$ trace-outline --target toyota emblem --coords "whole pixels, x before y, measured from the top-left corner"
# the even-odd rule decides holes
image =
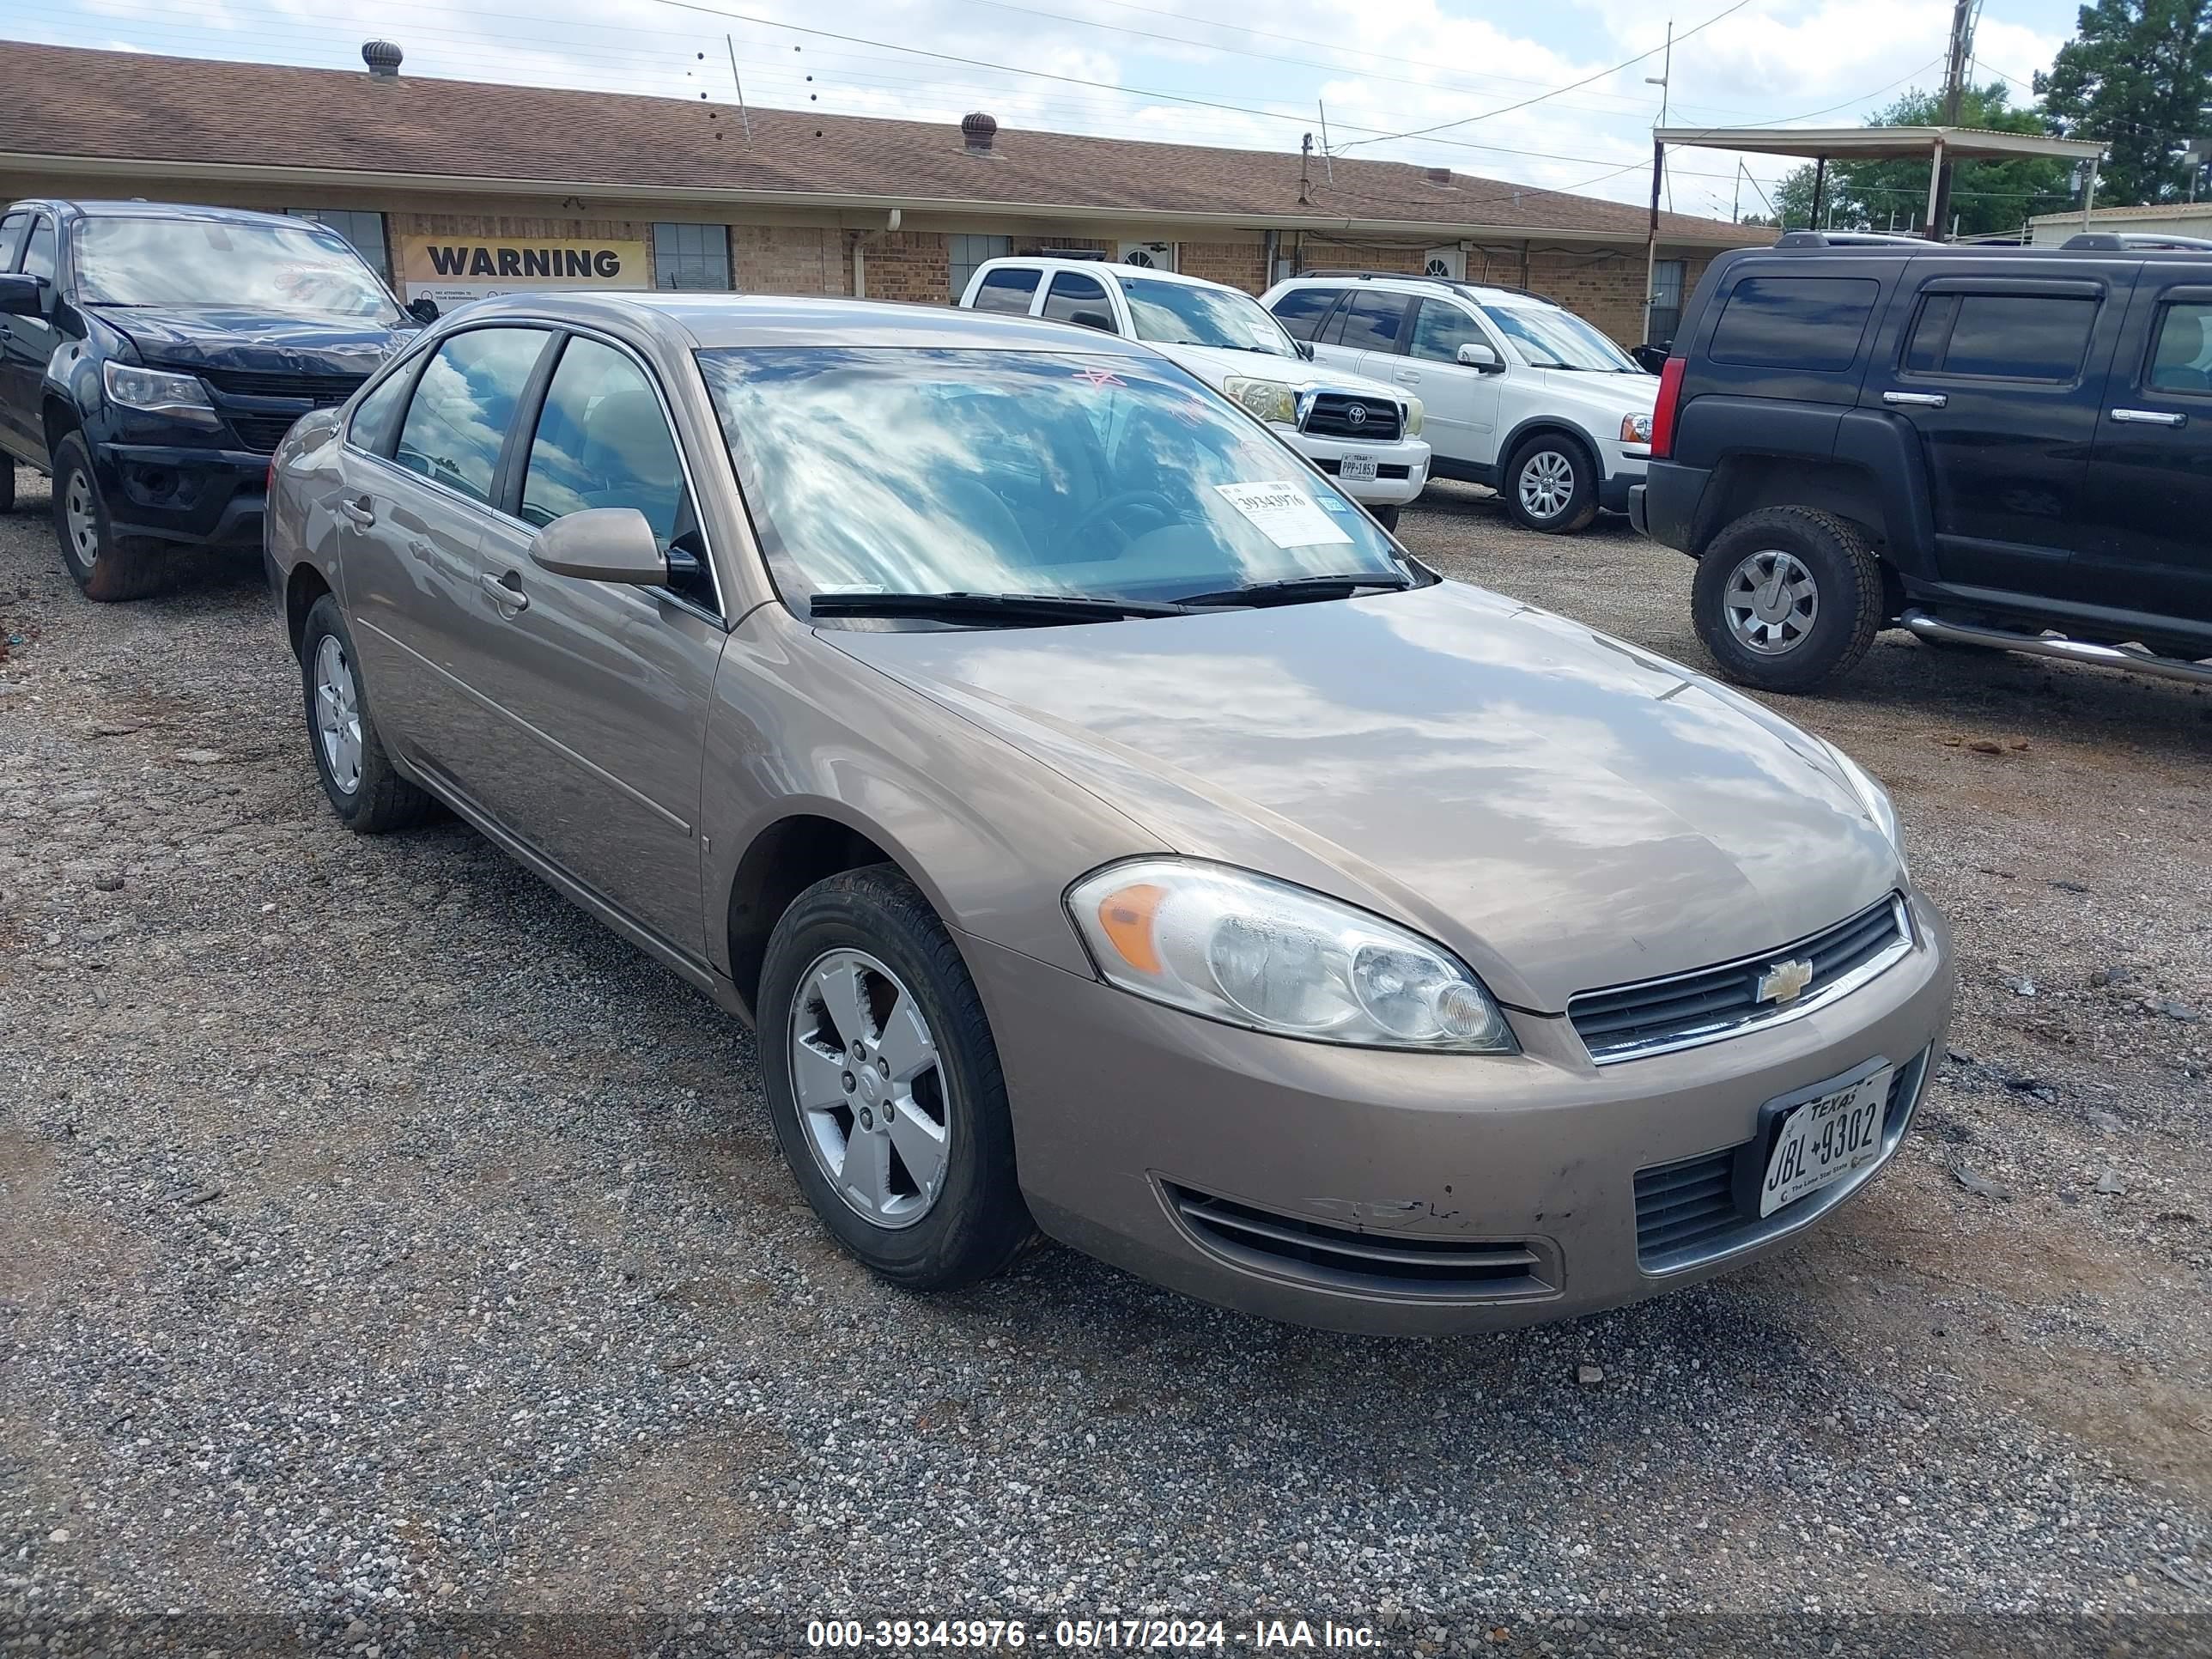
[[[1364,425],[1368,416],[1368,412],[1363,404],[1354,404],[1348,407],[1346,417],[1348,424],[1355,428]]]

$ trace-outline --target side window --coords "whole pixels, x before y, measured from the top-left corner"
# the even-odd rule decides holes
[[[417,381],[404,419],[393,459],[398,465],[489,504],[501,447],[524,387],[550,336],[540,330],[488,328],[457,334],[439,347]]]
[[[1925,296],[1907,343],[1905,362],[1907,370],[1959,376],[2069,382],[2079,376],[2100,302],[2088,296],[1939,291]]]
[[[2160,315],[2148,381],[2150,387],[2160,392],[2202,394],[2212,391],[2212,303],[2198,301],[2169,304]]]
[[[16,258],[22,246],[29,223],[30,216],[26,212],[15,212],[0,218],[0,272],[12,272],[15,269]]]
[[[1340,296],[1343,290],[1328,288],[1301,288],[1285,293],[1274,302],[1272,312],[1284,329],[1296,339],[1312,340]]]
[[[520,514],[526,522],[541,526],[568,514],[592,508],[629,507],[643,513],[664,549],[674,539],[684,509],[683,475],[678,451],[659,399],[643,372],[632,359],[599,341],[572,337],[550,382],[525,469]]]
[[[1473,319],[1454,304],[1434,299],[1420,300],[1408,352],[1417,357],[1449,363],[1456,362],[1459,348],[1464,344],[1488,344],[1488,341]]]
[[[1087,275],[1063,270],[1054,275],[1042,313],[1046,318],[1064,321],[1075,321],[1079,313],[1103,317],[1111,332],[1112,308],[1101,283]]]
[[[1408,302],[1404,295],[1387,292],[1358,291],[1329,326],[1327,341],[1355,350],[1394,351]]]
[[[977,290],[973,307],[976,310],[1026,314],[1030,309],[1041,274],[1033,269],[1002,268],[987,274]]]
[[[348,427],[347,440],[352,446],[376,455],[390,457],[400,412],[405,405],[407,392],[414,377],[412,366],[400,368],[371,390],[356,407]]]
[[[23,273],[43,276],[52,281],[56,277],[58,270],[57,240],[53,219],[41,213],[34,218],[22,256],[21,268]]]
[[[1748,277],[1735,283],[1713,331],[1708,354],[1716,362],[1740,366],[1833,373],[1851,369],[1880,292],[1880,283],[1870,278]]]

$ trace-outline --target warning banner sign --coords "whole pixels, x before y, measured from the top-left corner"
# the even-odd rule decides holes
[[[551,238],[479,239],[407,234],[399,239],[399,275],[408,300],[427,296],[447,307],[490,295],[522,291],[586,289],[644,290],[651,286],[650,252],[645,241],[607,241]]]

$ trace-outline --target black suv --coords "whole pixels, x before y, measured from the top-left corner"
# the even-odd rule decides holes
[[[1638,529],[1698,559],[1692,605],[1698,633],[1729,678],[1773,691],[1802,691],[1859,660],[1879,628],[1899,623],[1926,640],[2019,649],[2212,683],[2212,252],[2098,246],[1997,249],[1836,239],[1798,232],[1771,247],[1723,254],[1703,278],[1662,377],[1648,480],[1630,503]]]
[[[380,277],[340,236],[310,221],[248,212],[142,203],[34,201],[15,203],[0,216],[0,511],[14,506],[14,458],[52,475],[55,523],[64,560],[85,592],[99,601],[137,598],[160,586],[168,550],[182,545],[258,545],[269,458],[290,425],[307,410],[343,402],[418,319],[404,313]]]

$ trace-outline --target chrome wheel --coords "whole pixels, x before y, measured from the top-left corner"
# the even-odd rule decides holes
[[[1516,483],[1518,498],[1524,511],[1534,519],[1551,519],[1565,512],[1572,498],[1576,482],[1573,465],[1569,457],[1560,452],[1547,450],[1532,454],[1521,469]]]
[[[337,635],[325,634],[318,645],[314,663],[314,696],[317,732],[328,775],[341,793],[350,795],[359,787],[363,749],[362,729],[356,681],[345,648]]]
[[[819,1168],[847,1206],[872,1224],[888,1229],[909,1227],[928,1213],[944,1188],[949,1161],[949,1096],[935,1042],[916,998],[882,962],[860,951],[841,948],[819,956],[801,977],[793,1009],[787,1052],[791,1081],[804,1137]]]
[[[100,557],[100,538],[97,508],[90,477],[80,468],[71,469],[64,487],[64,524],[72,550],[78,562],[89,570]]]
[[[1819,611],[1818,587],[1808,567],[1794,555],[1780,550],[1761,550],[1745,557],[1732,572],[1723,593],[1723,608],[1731,635],[1748,650],[1764,656],[1780,656],[1797,647],[1811,632]]]

